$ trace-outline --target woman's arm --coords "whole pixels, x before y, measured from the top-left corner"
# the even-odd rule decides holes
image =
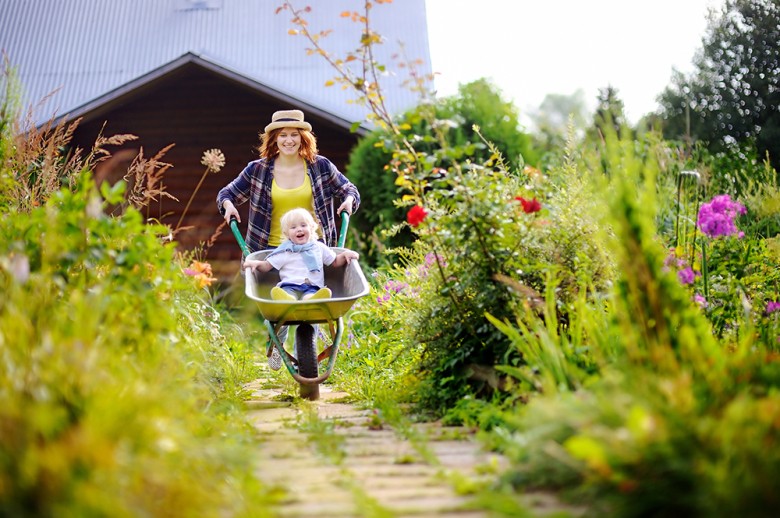
[[[217,196],[217,200],[218,210],[229,224],[230,216],[235,216],[240,223],[241,219],[235,206],[243,204],[249,197],[252,184],[252,170],[257,166],[257,161],[249,163],[234,180],[220,190]]]
[[[337,214],[346,209],[350,215],[358,210],[360,203],[360,195],[356,186],[347,179],[330,160],[324,158],[327,169],[327,181],[332,191],[341,202],[337,210]]]
[[[338,233],[337,226],[338,212],[334,212],[337,207],[342,210],[348,210],[350,207],[343,207],[351,202],[351,213],[357,211],[360,203],[360,196],[356,187],[325,157],[318,155],[309,168],[314,198],[315,214],[322,227],[322,237],[325,243],[332,246],[337,243]]]

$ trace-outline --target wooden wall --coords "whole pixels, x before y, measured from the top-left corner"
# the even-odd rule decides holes
[[[149,207],[147,216],[174,228],[205,170],[200,163],[203,151],[213,148],[221,149],[226,158],[226,166],[218,173],[209,173],[194,198],[182,222],[182,227],[192,227],[176,235],[180,248],[190,250],[201,246],[210,240],[223,220],[216,209],[216,193],[237,175],[248,162],[258,158],[259,133],[269,121],[275,110],[296,108],[191,63],[140,90],[129,93],[110,105],[85,117],[74,135],[74,145],[90,150],[101,130],[104,136],[129,133],[140,138],[119,148],[109,147],[115,157],[112,162],[103,164],[100,174],[113,181],[124,175],[131,160],[142,147],[144,157],[151,158],[168,144],[176,144],[161,159],[173,165],[164,176],[165,190],[179,201],[163,198]],[[343,173],[350,149],[357,143],[357,136],[342,128],[307,114],[305,119],[312,123],[321,153],[331,159]],[[225,226],[223,231],[206,252],[204,259],[210,262],[217,275],[223,279],[234,276],[238,268],[240,250],[229,229]],[[242,216],[246,213],[246,206],[241,206]],[[241,224],[242,235],[246,227]]]

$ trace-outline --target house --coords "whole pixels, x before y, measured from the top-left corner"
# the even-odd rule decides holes
[[[176,238],[183,250],[199,248],[213,236],[222,222],[215,203],[216,192],[257,156],[258,135],[276,109],[301,108],[313,126],[322,153],[344,170],[349,152],[365,129],[366,108],[354,102],[353,92],[325,84],[337,74],[323,58],[306,51],[311,45],[302,37],[289,34],[294,27],[290,10],[278,10],[284,0],[63,0],[52,1],[0,0],[0,49],[16,70],[36,126],[51,120],[81,120],[73,139],[74,146],[90,150],[98,135],[134,134],[140,138],[113,150],[113,159],[102,164],[95,175],[101,180],[113,181],[123,176],[131,160],[142,150],[146,158],[173,144],[161,159],[173,165],[164,175],[165,190],[179,201],[162,197],[146,214],[174,228],[205,171],[200,159],[206,149],[219,148],[226,157],[226,164],[220,173],[206,175],[186,213]],[[377,49],[376,59],[391,71],[382,81],[388,109],[396,114],[415,105],[418,97],[403,84],[407,78],[394,55],[421,61],[420,73],[431,74],[424,0],[396,0],[385,3],[372,2],[369,25],[386,39]],[[342,13],[363,13],[364,0],[293,0],[296,10],[311,6],[305,17],[312,32],[333,31],[320,42],[330,53],[342,57],[358,48],[363,26]],[[218,273],[233,272],[241,251],[226,228],[204,254]],[[358,132],[350,131],[355,122],[363,124]]]

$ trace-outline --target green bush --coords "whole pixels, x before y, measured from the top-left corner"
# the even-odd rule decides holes
[[[391,155],[385,147],[383,133],[376,131],[360,140],[350,153],[347,174],[352,182],[359,186],[361,197],[361,209],[350,219],[350,224],[357,232],[356,249],[360,251],[364,263],[374,266],[391,262],[392,256],[389,251],[397,247],[407,246],[411,244],[413,237],[407,228],[393,233],[392,227],[403,221],[405,212],[402,207],[398,207],[395,202],[399,195],[399,187],[395,184],[396,176],[388,166],[391,160]]]
[[[579,172],[567,165],[547,176],[533,169],[510,173],[500,158],[500,153],[493,147],[493,159],[483,166],[472,164],[454,167],[439,179],[431,182],[424,199],[427,216],[414,230],[417,238],[413,248],[402,253],[401,261],[404,266],[386,270],[386,286],[407,285],[411,288],[386,294],[399,302],[400,309],[393,314],[403,325],[387,325],[388,334],[408,344],[421,344],[422,353],[418,376],[417,404],[427,411],[442,415],[464,396],[475,396],[488,399],[505,392],[506,377],[494,369],[496,365],[522,365],[525,359],[487,318],[487,314],[499,320],[511,318],[526,307],[538,311],[544,304],[544,295],[549,277],[557,281],[557,300],[553,305],[553,321],[566,323],[569,311],[582,292],[603,286],[611,279],[611,262],[600,243],[602,238],[596,227],[588,184],[578,179]],[[570,184],[569,190],[558,187]]]
[[[73,127],[45,125],[19,134],[14,112],[2,110],[0,140],[0,342],[0,516],[259,516],[268,498],[254,476],[255,467],[244,452],[253,445],[252,429],[242,415],[243,384],[255,376],[251,355],[237,326],[211,302],[208,291],[186,273],[166,226],[146,224],[138,211],[130,207],[118,216],[106,216],[107,208],[121,205],[125,184],[97,189],[90,171],[96,161],[95,150],[84,157],[77,149],[65,155]]]
[[[775,326],[760,311],[751,310],[750,297],[777,296],[776,287],[767,286],[746,290],[724,289],[721,296],[737,302],[745,314],[724,316],[733,328],[742,328],[739,336],[719,341],[707,317],[714,316],[698,307],[689,286],[680,282],[675,268],[669,269],[665,249],[674,237],[657,234],[656,164],[638,159],[630,143],[609,139],[603,152],[611,170],[621,172],[602,185],[602,204],[610,209],[607,222],[613,232],[612,249],[620,275],[610,296],[601,307],[608,320],[600,321],[594,312],[587,343],[599,363],[598,375],[576,386],[546,384],[547,390],[530,398],[528,406],[504,414],[504,424],[493,428],[490,443],[510,457],[513,466],[504,479],[516,488],[555,488],[588,505],[592,514],[615,516],[761,516],[779,503],[771,485],[778,472],[778,457],[764,446],[778,441],[778,428],[772,425],[780,415],[777,394],[780,366],[772,345],[764,341],[761,326]],[[718,242],[721,247],[740,245],[733,253],[719,255],[719,271],[724,275],[740,274],[747,263],[760,262],[767,270],[755,277],[770,279],[778,264],[766,255],[746,253],[745,247],[763,249],[755,235]],[[573,368],[571,357],[558,355],[559,363],[538,362],[540,369]],[[562,337],[558,343],[563,351],[568,344]]]
[[[259,492],[243,450],[252,444],[249,428],[237,414],[239,395],[219,381],[218,369],[208,367],[230,342],[219,330],[217,313],[181,269],[173,244],[162,245],[161,238],[168,229],[144,224],[138,212],[131,209],[122,218],[107,217],[89,174],[82,173],[75,191],[63,189],[26,215],[7,214],[0,222],[0,281],[5,298],[0,303],[0,326],[4,360],[0,368],[2,459],[0,466],[0,514],[13,516],[108,515],[112,516],[215,515],[230,509],[232,514],[249,514]]]
[[[472,152],[465,156],[475,163],[482,163],[488,161],[493,152],[489,147],[481,144],[483,139],[491,142],[503,157],[510,171],[521,170],[526,164],[536,165],[538,161],[538,152],[533,146],[531,136],[520,126],[518,109],[511,103],[503,99],[502,92],[491,82],[483,78],[460,86],[457,94],[441,100],[441,106],[436,110],[437,124],[444,125],[447,143],[453,148],[465,148],[469,146],[475,146]],[[479,127],[479,131],[473,129],[475,125]]]
[[[772,188],[757,189],[739,223],[752,230],[743,237],[706,242],[711,284],[709,309],[700,307],[703,274],[692,284],[681,283],[678,263],[670,261],[670,248],[698,267],[703,260],[689,249],[702,245],[701,231],[692,236],[702,192],[692,183],[684,197],[674,195],[682,171],[698,166],[682,161],[671,145],[652,138],[639,142],[609,136],[601,148],[586,150],[543,175],[530,171],[515,176],[491,167],[457,166],[423,196],[426,213],[415,229],[415,247],[402,253],[400,264],[377,273],[377,310],[384,339],[422,356],[410,390],[419,409],[446,416],[446,422],[481,427],[485,443],[507,455],[511,467],[501,479],[515,490],[553,489],[587,507],[593,515],[626,516],[670,515],[703,516],[757,515],[778,504],[770,483],[777,475],[778,458],[764,447],[777,441],[779,369],[776,352],[778,327],[777,243],[749,224],[750,213],[771,214]],[[518,197],[540,201],[539,212],[524,212]]]
[[[533,164],[536,160],[536,151],[532,148],[530,137],[520,129],[518,111],[503,99],[494,85],[483,79],[460,86],[457,95],[438,100],[435,104],[424,104],[404,114],[398,122],[399,135],[392,136],[389,132],[378,130],[363,138],[351,152],[346,171],[351,180],[360,188],[363,203],[353,219],[360,236],[360,248],[365,260],[372,265],[386,265],[395,259],[394,249],[409,246],[414,237],[407,227],[399,226],[405,219],[405,209],[395,201],[406,193],[397,181],[399,168],[404,161],[396,152],[395,143],[402,138],[417,155],[414,174],[421,180],[432,181],[445,175],[448,167],[468,160],[477,164],[495,161],[496,151],[506,158],[508,171],[522,170],[526,163]],[[496,144],[494,150],[482,141],[482,137]]]
[[[372,281],[371,296],[359,300],[346,317],[345,325],[348,332],[340,351],[334,374],[329,380],[337,387],[346,392],[355,400],[376,408],[393,401],[405,402],[410,400],[412,389],[408,380],[419,358],[419,348],[407,344],[399,339],[398,329],[405,324],[395,317],[400,299],[392,300],[388,293],[396,294],[404,290],[404,285],[385,284],[381,287]]]

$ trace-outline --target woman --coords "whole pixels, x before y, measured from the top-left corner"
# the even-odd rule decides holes
[[[250,162],[235,179],[218,192],[217,205],[226,222],[230,222],[231,216],[241,221],[236,205],[250,201],[246,242],[251,251],[278,247],[284,239],[281,224],[281,216],[294,208],[305,208],[312,212],[322,231],[322,237],[326,245],[335,246],[337,242],[336,216],[345,210],[350,215],[359,208],[360,198],[357,188],[326,158],[317,154],[316,138],[311,132],[311,125],[304,121],[304,113],[299,110],[284,110],[273,113],[271,123],[266,126],[261,136],[260,159]],[[282,359],[274,346],[268,364],[275,370],[281,368]],[[279,340],[284,343],[287,336],[287,326],[279,330]],[[334,202],[339,203],[338,208],[333,212]]]
[[[280,224],[281,216],[289,210],[299,207],[309,209],[318,221],[326,244],[334,247],[337,240],[337,215],[344,211],[350,215],[359,208],[360,198],[357,188],[326,158],[318,154],[316,139],[311,132],[311,125],[304,121],[304,113],[299,110],[276,111],[261,136],[260,159],[250,162],[236,178],[217,193],[217,202],[220,212],[228,223],[233,216],[240,222],[241,218],[235,206],[250,201],[246,241],[251,251],[255,251],[278,246],[284,239]],[[333,207],[336,202],[338,206],[334,213]]]

